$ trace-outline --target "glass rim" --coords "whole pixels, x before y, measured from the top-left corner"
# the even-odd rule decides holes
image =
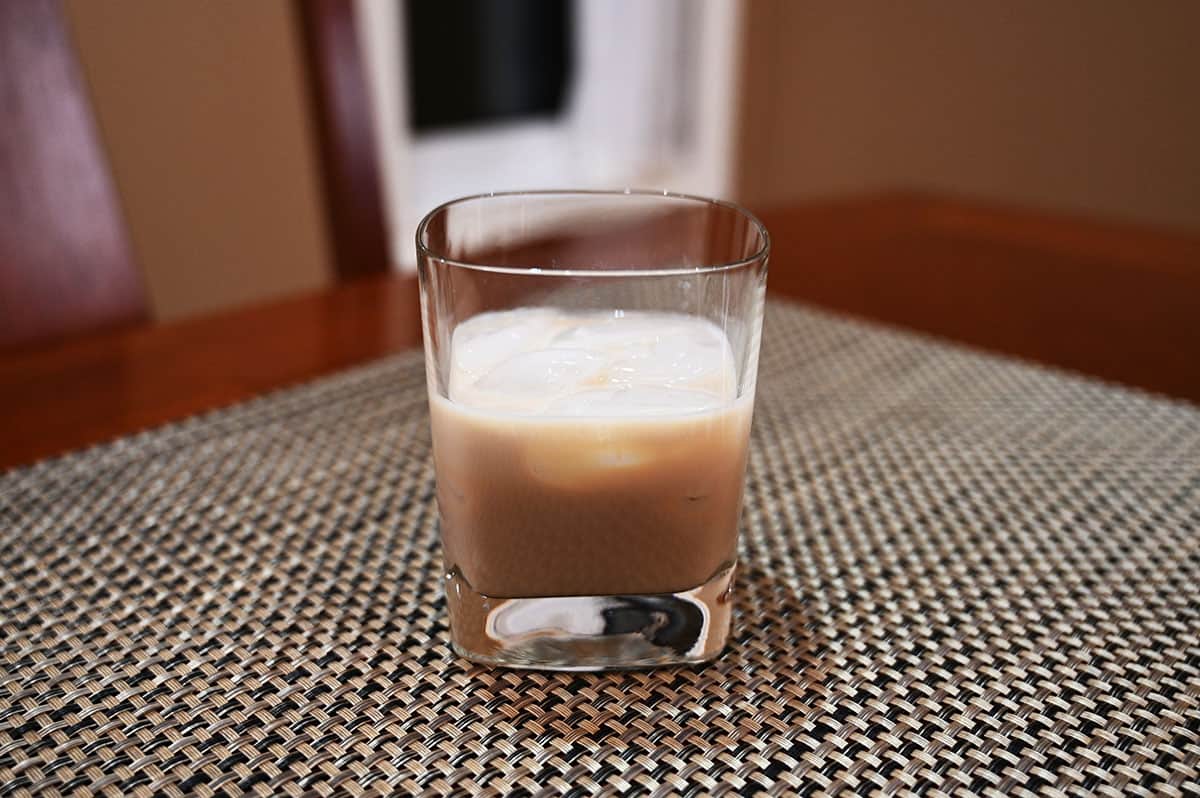
[[[416,229],[415,243],[419,259],[427,259],[450,266],[477,271],[502,274],[574,277],[691,276],[739,269],[764,260],[770,255],[771,241],[766,227],[758,217],[743,206],[731,201],[672,191],[624,188],[626,189],[550,189],[483,192],[459,197],[440,204],[424,215]],[[696,204],[721,207],[747,219],[755,229],[759,238],[759,246],[751,255],[731,261],[684,267],[617,269],[543,269],[539,267],[503,266],[451,258],[435,253],[424,241],[431,220],[452,207],[482,200],[507,197],[557,197],[618,197],[624,196],[655,197]]]

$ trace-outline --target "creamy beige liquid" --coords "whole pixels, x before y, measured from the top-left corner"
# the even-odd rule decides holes
[[[736,362],[724,333],[709,321],[681,315],[610,311],[581,314],[539,307],[474,316],[454,330],[447,399],[433,394],[430,403],[446,569],[456,567],[477,592],[498,597],[517,597],[675,592],[703,584],[734,557],[753,396],[737,396]]]

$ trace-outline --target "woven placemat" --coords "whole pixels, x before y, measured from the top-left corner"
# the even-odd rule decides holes
[[[769,308],[748,480],[734,640],[721,660],[701,668],[581,675],[488,670],[455,658],[447,645],[422,366],[416,352],[0,477],[0,792],[7,794],[205,795],[530,794],[823,794],[828,793],[1045,795],[1200,794],[1200,413],[1195,408],[775,302]]]

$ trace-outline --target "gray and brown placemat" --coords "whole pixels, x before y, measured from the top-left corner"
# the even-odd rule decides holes
[[[447,646],[422,366],[416,352],[0,477],[0,793],[140,795],[792,794],[1200,795],[1200,412],[1195,408],[779,303],[769,306],[747,493],[735,638],[724,657],[708,667],[582,675],[488,670],[455,658]]]

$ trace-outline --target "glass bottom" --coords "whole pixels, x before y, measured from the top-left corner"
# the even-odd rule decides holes
[[[495,598],[476,592],[455,566],[444,578],[454,651],[474,662],[504,667],[564,671],[586,671],[653,667],[705,662],[718,656],[727,642],[730,627],[735,563],[728,563],[702,585],[680,592],[659,594],[517,598]]]

